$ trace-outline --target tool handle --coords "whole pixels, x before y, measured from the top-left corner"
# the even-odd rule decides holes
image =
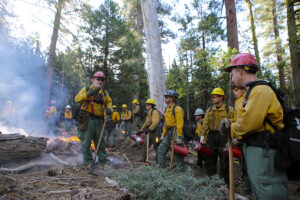
[[[229,177],[230,177],[229,181],[230,185],[230,200],[234,200],[234,168],[233,161],[234,163],[233,156],[232,140],[230,134],[231,133],[227,134],[228,143],[229,157]]]
[[[149,163],[149,132],[147,135],[147,148],[146,161],[147,166]]]
[[[90,172],[91,173],[93,172],[96,159],[97,155],[100,145],[102,138],[105,128],[107,120],[106,116],[104,122],[100,135],[100,138],[99,138],[96,150],[95,155],[93,159],[93,161],[91,165]]]

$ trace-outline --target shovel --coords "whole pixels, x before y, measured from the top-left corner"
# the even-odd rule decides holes
[[[147,136],[147,149],[146,160],[145,164],[146,162],[146,165],[149,165],[149,134],[151,133],[148,133]]]
[[[228,142],[229,156],[229,177],[230,179],[229,178],[230,188],[230,200],[234,200],[234,165],[233,152],[232,141],[230,133],[228,134],[227,135]]]
[[[171,157],[170,162],[169,171],[172,171],[174,156],[174,150],[175,136],[175,129],[176,131],[175,126],[172,133],[172,141],[171,145],[172,145]]]
[[[94,158],[93,159],[93,163],[92,161],[91,168],[89,170],[89,174],[95,174],[93,173],[96,159],[97,155],[99,149],[103,134],[105,129],[107,119],[105,116],[105,120],[101,131],[99,140],[97,146]]]

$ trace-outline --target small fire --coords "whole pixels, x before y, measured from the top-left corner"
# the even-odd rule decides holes
[[[124,130],[122,130],[122,134],[125,134],[127,132]]]
[[[55,137],[57,138],[41,135],[39,136],[43,137],[48,138],[47,144],[49,144],[53,142],[54,140],[58,139],[67,143],[72,142],[80,142],[80,139],[76,136],[69,136],[68,138],[67,134],[68,136],[67,132],[62,132],[62,136]],[[95,150],[95,146],[93,141],[92,140],[91,147],[94,151]]]

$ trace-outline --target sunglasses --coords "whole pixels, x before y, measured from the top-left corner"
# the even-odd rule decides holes
[[[94,78],[98,81],[100,81],[104,82],[105,79],[103,78]]]

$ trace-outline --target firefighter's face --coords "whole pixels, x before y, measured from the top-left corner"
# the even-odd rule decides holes
[[[92,79],[93,86],[96,88],[99,88],[103,86],[105,80],[102,78],[96,78],[98,77]]]
[[[244,71],[240,68],[233,68],[231,71],[232,80],[237,87],[241,87],[245,86],[243,84],[243,79]]]

